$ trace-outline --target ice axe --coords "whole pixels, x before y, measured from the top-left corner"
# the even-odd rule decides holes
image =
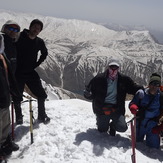
[[[27,96],[23,96],[29,100],[23,101],[24,102],[29,102],[29,106],[30,118],[30,131],[31,139],[31,143],[32,145],[34,141],[33,140],[33,114],[32,105],[32,101],[36,101],[37,100],[33,100],[32,97],[27,97],[29,96],[25,97]]]

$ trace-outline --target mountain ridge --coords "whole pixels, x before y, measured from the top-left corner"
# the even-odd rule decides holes
[[[43,21],[44,25],[44,29],[39,36],[44,39],[47,47],[49,51],[49,55],[45,61],[37,70],[43,80],[47,83],[61,88],[81,95],[85,86],[90,80],[93,77],[97,74],[105,70],[111,58],[117,58],[121,63],[121,67],[120,71],[125,74],[129,76],[136,82],[145,86],[148,82],[149,76],[154,72],[158,72],[162,77],[162,63],[163,45],[156,43],[149,31],[138,31],[134,30],[130,31],[115,31],[107,28],[101,25],[97,24],[87,21],[78,20],[74,19],[61,19],[57,18],[31,14],[19,13],[10,13],[0,12],[1,19],[0,23],[1,27],[8,19],[12,19],[18,23],[22,28],[28,28],[29,24],[33,19],[37,18]]]

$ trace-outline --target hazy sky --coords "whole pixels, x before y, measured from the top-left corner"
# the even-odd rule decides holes
[[[95,22],[105,23],[109,22],[118,24],[129,25],[144,25],[149,27],[158,28],[163,30],[163,0],[1,0],[0,8],[3,9],[12,11],[25,12],[34,13],[49,16],[53,16],[58,18],[75,19],[87,20]]]

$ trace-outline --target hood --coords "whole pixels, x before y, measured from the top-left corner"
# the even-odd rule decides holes
[[[8,20],[2,27],[1,32],[5,33],[4,32],[4,30],[7,25],[16,25],[19,29],[20,31],[20,26],[15,22],[12,20]]]

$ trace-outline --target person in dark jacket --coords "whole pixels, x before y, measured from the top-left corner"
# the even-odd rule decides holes
[[[4,52],[8,60],[10,61],[12,68],[13,73],[15,74],[17,62],[17,55],[16,44],[16,40],[17,40],[19,35],[20,27],[17,23],[12,20],[8,20],[2,27],[1,31],[3,34],[5,47]]]
[[[127,125],[125,119],[125,102],[126,94],[132,94],[134,95],[138,89],[142,88],[142,87],[135,84],[131,78],[122,74],[118,72],[120,65],[120,64],[117,60],[114,59],[110,60],[109,65],[107,69],[104,73],[99,74],[93,78],[90,82],[86,87],[86,89],[84,92],[84,97],[88,99],[93,100],[92,104],[94,113],[96,114],[97,126],[99,132],[108,132],[108,129],[110,134],[110,135],[115,136],[116,132],[116,131],[121,132],[125,132],[127,129]]]
[[[163,113],[163,95],[161,91],[160,92],[161,78],[160,74],[154,73],[150,76],[149,84],[148,88],[147,88],[143,90],[139,90],[129,104],[129,107],[132,114],[137,115],[136,136],[136,141],[139,142],[143,142],[145,138],[146,142],[146,145],[152,148],[159,148],[160,146],[160,139],[159,135],[160,133],[163,129],[163,119],[160,118],[160,122],[159,126],[158,124],[157,118]]]
[[[20,26],[15,22],[12,20],[8,20],[2,27],[1,32],[4,34],[2,34],[4,38],[4,48],[5,46],[4,50],[4,54],[7,58],[9,61],[10,62],[13,74],[15,75],[16,70],[17,66],[17,55],[16,42],[18,38],[20,30]],[[12,99],[14,103],[14,107],[17,108],[17,104],[21,103],[20,102],[19,100],[18,102],[14,96],[12,96]]]
[[[43,87],[39,76],[35,69],[37,67],[45,60],[48,54],[48,53],[47,49],[43,40],[37,36],[41,31],[43,28],[43,24],[40,20],[36,19],[35,19],[30,23],[29,30],[25,29],[21,32],[18,40],[16,46],[17,44],[17,54],[18,52],[17,61],[16,78],[18,83],[19,89],[22,95],[24,90],[25,84],[26,84],[32,93],[37,97],[38,103],[38,119],[40,122],[47,123],[51,120],[50,119],[47,115],[45,111],[45,100],[47,97],[47,95]],[[22,124],[23,122],[23,118],[22,111],[20,105],[20,103],[18,103],[16,108],[15,106],[16,119],[16,123],[18,124]],[[39,58],[38,52],[42,52]]]
[[[19,92],[18,88],[16,84],[16,81],[14,77],[10,63],[4,54],[3,55],[4,49],[3,37],[4,36],[0,35],[0,158],[4,157],[11,154],[12,152],[19,149],[18,145],[13,142],[10,135],[10,113],[9,108],[11,100],[10,95],[10,94],[12,95],[20,101],[21,100],[21,96]]]

